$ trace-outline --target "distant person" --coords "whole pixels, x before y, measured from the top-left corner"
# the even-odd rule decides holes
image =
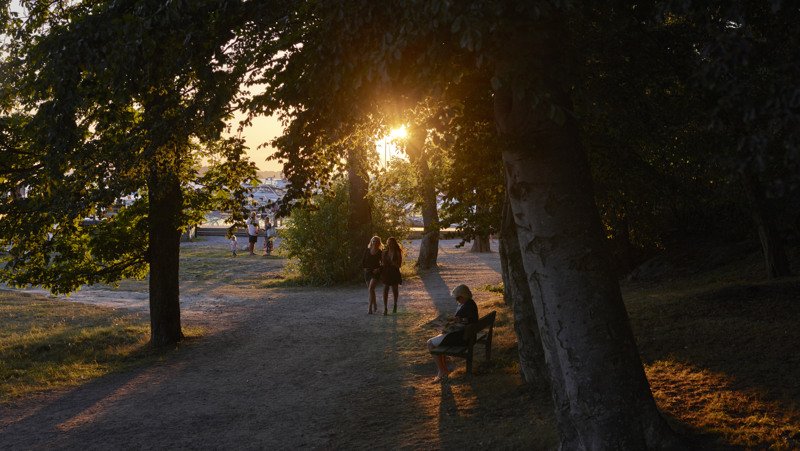
[[[237,256],[237,248],[238,250],[237,242],[237,238],[235,234],[231,234],[230,241],[230,247],[232,254],[233,258]]]
[[[382,268],[381,273],[381,279],[384,284],[383,295],[384,311],[384,315],[387,315],[388,305],[388,296],[390,287],[393,294],[393,313],[397,313],[397,306],[399,287],[402,283],[402,279],[400,269],[402,265],[403,257],[403,251],[395,237],[391,237],[387,239],[386,248],[383,253],[381,263]]]
[[[274,242],[273,244],[274,237],[276,234],[275,227],[270,223],[270,219],[267,217],[265,220],[265,224],[264,226],[265,230],[265,234],[264,247],[265,256],[270,256],[273,249]]]
[[[479,318],[477,305],[472,298],[472,294],[470,290],[467,286],[462,284],[457,286],[452,290],[451,295],[458,302],[459,306],[454,316],[448,319],[440,335],[435,336],[427,341],[427,345],[429,350],[441,345],[448,346],[462,346],[467,344],[464,338],[464,330],[467,325],[478,322]],[[432,382],[438,382],[446,378],[450,372],[445,355],[434,355],[433,359],[437,367],[437,375]]]
[[[372,314],[373,312],[377,313],[377,303],[375,290],[376,286],[380,279],[382,252],[382,243],[379,236],[372,237],[362,258],[362,266],[364,269],[365,282],[367,283],[369,292],[369,306],[368,313]]]
[[[249,242],[248,247],[249,251],[249,255],[255,255],[254,250],[257,240],[259,229],[259,224],[258,220],[256,216],[256,212],[252,211],[250,216],[246,223],[248,231],[248,236]]]

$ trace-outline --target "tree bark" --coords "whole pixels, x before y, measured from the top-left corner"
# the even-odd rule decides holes
[[[752,170],[746,169],[741,171],[742,184],[744,188],[749,205],[752,218],[757,228],[758,233],[766,266],[767,275],[769,279],[791,276],[791,270],[786,254],[783,240],[775,225],[774,220],[775,215],[764,194],[763,188],[756,174]]]
[[[361,258],[373,232],[372,211],[368,196],[368,188],[369,180],[363,150],[357,149],[350,149],[347,156],[347,164],[349,187],[349,208],[348,224],[351,234],[350,252],[352,275],[355,276],[361,272]]]
[[[429,169],[428,160],[425,150],[426,131],[420,127],[411,127],[407,148],[409,159],[413,166],[417,168],[422,201],[423,236],[421,240],[420,249],[416,265],[420,269],[430,269],[437,267],[439,236],[440,238],[440,227],[438,215],[437,199],[434,181]]]
[[[177,152],[174,148],[166,147],[159,150],[151,165],[148,181],[149,209],[149,250],[148,254],[150,270],[149,289],[149,296],[151,327],[151,345],[155,347],[169,346],[178,343],[182,339],[179,293],[180,216],[182,209],[182,194],[177,168]]]
[[[587,158],[580,139],[577,121],[570,114],[573,106],[568,94],[568,83],[562,75],[569,72],[559,40],[567,42],[565,25],[555,20],[551,24],[537,23],[535,32],[526,26],[510,30],[511,38],[503,53],[498,56],[497,79],[504,82],[495,95],[495,116],[499,131],[508,144],[503,154],[509,196],[523,262],[537,317],[551,378],[562,449],[643,449],[680,447],[677,437],[668,427],[657,409],[645,375],[616,278],[611,270],[599,215],[594,201]]]
[[[492,252],[491,248],[490,239],[489,235],[475,236],[472,241],[472,245],[469,252],[482,253],[488,253]]]
[[[501,265],[503,269],[504,297],[506,304],[512,307],[514,316],[514,328],[516,333],[521,372],[526,382],[530,384],[540,386],[545,384],[549,385],[549,378],[535,313],[520,250],[509,201],[506,195],[501,228],[500,249]]]

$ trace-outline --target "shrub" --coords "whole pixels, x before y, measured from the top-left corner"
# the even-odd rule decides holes
[[[295,207],[282,234],[281,247],[288,257],[294,260],[290,264],[290,270],[296,270],[309,284],[326,285],[352,280],[353,275],[360,266],[360,256],[355,260],[350,253],[353,238],[348,223],[349,201],[347,180],[341,179],[336,181],[326,190],[312,198],[308,205]],[[372,204],[373,232],[384,239],[389,236],[394,236],[400,240],[407,236],[407,228],[404,224],[404,217],[397,217],[399,210],[379,196],[370,196]]]

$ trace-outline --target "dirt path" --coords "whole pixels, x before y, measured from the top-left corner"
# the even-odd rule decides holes
[[[481,421],[471,419],[483,401],[479,378],[465,378],[459,371],[449,385],[429,384],[434,369],[423,343],[436,332],[427,323],[438,314],[454,311],[456,305],[447,294],[457,283],[469,283],[479,301],[493,296],[477,287],[500,282],[498,254],[470,254],[453,246],[457,241],[443,241],[440,253],[441,269],[404,282],[398,315],[368,315],[365,289],[360,286],[328,288],[256,288],[264,273],[277,272],[284,261],[250,257],[230,258],[231,267],[195,271],[196,280],[182,281],[182,299],[185,322],[210,324],[208,336],[182,347],[163,363],[128,373],[111,375],[71,390],[59,392],[0,408],[0,449],[234,448],[285,449],[302,448],[470,448],[490,446],[482,431],[471,432]],[[83,299],[143,308],[142,287],[133,285],[116,291],[86,290]],[[225,244],[212,241],[184,249],[199,254],[192,264],[203,265],[203,252],[224,252]],[[507,438],[524,433],[511,427],[494,433]],[[510,391],[519,385],[517,375],[508,374]],[[519,394],[508,393],[510,404]],[[409,254],[414,259],[416,251],[412,245]]]

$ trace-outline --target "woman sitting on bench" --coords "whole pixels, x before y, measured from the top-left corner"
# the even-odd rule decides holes
[[[428,340],[428,349],[431,350],[439,345],[452,346],[466,345],[464,338],[464,330],[467,325],[477,322],[479,318],[477,305],[472,298],[472,294],[470,290],[467,286],[462,284],[454,288],[451,293],[459,305],[454,317],[449,319],[444,329],[441,334]],[[434,383],[446,378],[450,371],[448,367],[445,355],[434,355],[433,358],[437,368],[437,374],[433,381]]]

